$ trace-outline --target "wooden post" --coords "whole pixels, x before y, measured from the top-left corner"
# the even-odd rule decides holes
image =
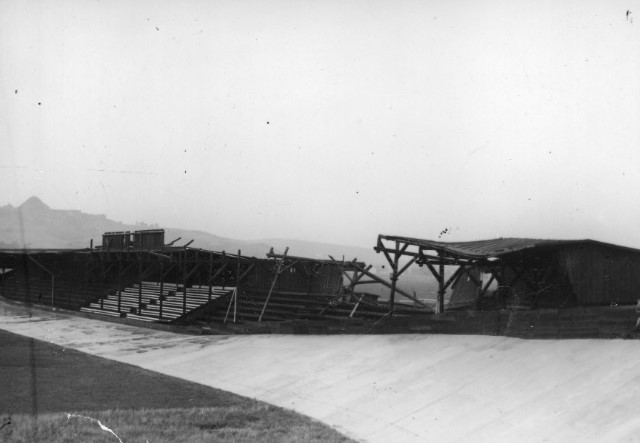
[[[360,296],[352,310],[349,316],[349,318],[352,318],[354,315],[359,305],[363,298],[364,298],[365,294],[364,293],[360,295]]]
[[[119,314],[121,311],[121,293],[122,285],[121,276],[122,278],[121,270],[122,266],[121,262],[121,258],[119,254],[118,255],[118,305],[117,305]]]
[[[393,315],[395,300],[396,287],[398,278],[398,273],[399,251],[399,243],[400,242],[396,241],[395,252],[393,260],[390,264],[392,268],[391,284],[390,299],[389,303],[390,307],[389,311],[390,315]]]
[[[226,258],[226,254],[224,250],[222,252],[222,263],[224,264],[223,268],[226,268],[227,262]],[[222,283],[222,290],[225,290],[226,284],[224,277],[223,276]]]
[[[159,320],[162,320],[163,308],[163,302],[164,294],[163,296],[164,282],[164,265],[162,261],[160,263],[160,285],[159,306]]]
[[[138,308],[138,314],[141,315],[142,309],[142,258],[140,254],[135,254],[137,255],[139,276],[138,281],[139,286],[138,291],[138,297],[139,301]]]
[[[207,316],[207,324],[211,323],[210,322],[210,312],[212,296],[212,284],[213,262],[213,254],[209,254],[209,264],[208,287],[208,293]]]
[[[100,259],[101,267],[100,265],[101,277],[101,291],[100,306],[101,311],[104,307],[105,287],[105,278],[104,261],[102,257],[102,255],[100,255]]]
[[[274,277],[267,297],[264,304],[260,315],[258,321],[261,322],[265,311],[267,306],[276,284],[277,279],[279,275],[283,264],[288,252],[289,248],[287,246],[282,257],[278,263]]]
[[[187,289],[187,284],[186,280],[187,280],[186,276],[187,272],[187,263],[186,256],[187,252],[186,251],[182,254],[184,254],[183,261],[183,277],[182,281],[183,287],[183,315],[187,314],[186,313],[186,309]]]
[[[391,287],[389,305],[389,312],[392,316],[394,310],[395,300],[395,295],[398,276],[397,278],[397,270],[393,268],[393,272],[391,278]]]
[[[236,297],[236,292],[235,288],[232,292],[231,299],[230,297],[229,303],[225,316],[223,323],[227,324],[227,320],[231,309],[232,304],[233,304]],[[234,314],[234,324],[235,322],[235,312]]]
[[[236,273],[236,287],[234,291],[234,323],[236,323],[237,309],[237,303],[238,289],[240,282],[240,264],[241,250],[238,250],[237,262]]]
[[[234,300],[234,317],[233,322],[236,323],[237,311],[237,305],[238,291],[237,286],[234,290],[234,296],[233,294]]]
[[[439,314],[444,313],[444,296],[445,292],[444,271],[444,264],[441,260],[439,263],[439,273],[438,271],[439,277],[438,276],[439,283],[439,287],[437,299],[436,309],[436,313]]]

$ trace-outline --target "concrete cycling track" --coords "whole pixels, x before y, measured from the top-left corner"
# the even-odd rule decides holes
[[[229,391],[294,410],[317,419],[358,440],[375,442],[404,441],[511,441],[528,442],[551,441],[640,441],[640,341],[632,340],[527,340],[491,336],[415,335],[341,335],[319,336],[284,335],[190,336],[89,319],[40,309],[17,306],[0,300],[0,329]]]

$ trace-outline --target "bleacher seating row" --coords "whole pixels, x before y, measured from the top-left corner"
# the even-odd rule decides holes
[[[273,292],[270,298],[262,318],[263,321],[279,321],[289,319],[296,319],[317,318],[321,311],[327,307],[332,299],[332,296],[310,295],[305,293],[287,292]],[[197,319],[203,321],[207,320],[205,314],[209,316],[208,321],[223,322],[229,310],[228,321],[233,319],[235,313],[236,322],[253,321],[258,321],[268,295],[268,292],[252,291],[238,291],[237,304],[230,298],[218,302],[210,312],[201,314]]]
[[[108,296],[80,308],[82,312],[121,317],[152,322],[172,322],[196,309],[205,305],[211,300],[215,300],[221,297],[228,298],[233,291],[233,287],[211,286],[211,298],[209,298],[209,286],[187,286],[185,296],[184,286],[173,283],[162,283],[162,293],[160,282],[143,281],[141,285],[135,284],[120,291],[112,291]]]
[[[350,316],[356,303],[353,299],[337,302],[335,295],[312,295],[301,292],[273,291],[262,317],[262,321],[278,321],[298,319],[343,319]],[[236,322],[253,321],[258,320],[267,300],[268,293],[257,291],[239,291],[236,304],[231,298],[219,299],[208,312],[204,312],[195,319],[203,322],[208,321],[223,322],[227,316],[227,321],[232,321],[235,312]],[[388,313],[388,305],[377,303],[376,297],[369,297],[365,296],[353,314],[353,318],[378,319]],[[429,313],[425,309],[398,303],[395,313],[400,316],[425,314]]]
[[[134,283],[121,290],[119,307],[117,290],[112,286],[110,292],[98,284],[84,284],[79,286],[70,282],[56,281],[54,298],[55,306],[70,309],[110,316],[150,321],[173,322],[182,317],[203,322],[217,322],[232,321],[234,317],[239,322],[258,321],[268,295],[267,291],[239,291],[236,304],[232,300],[233,287],[212,287],[211,303],[204,309],[208,302],[208,286],[187,286],[187,296],[185,301],[182,284],[163,283],[162,313],[160,313],[160,282],[143,281],[141,286]],[[262,317],[263,321],[279,321],[297,319],[343,319],[350,316],[356,303],[354,296],[347,300],[338,301],[334,295],[312,295],[303,292],[283,291],[276,290],[272,294]],[[46,305],[51,305],[51,281],[34,279],[29,281],[29,285],[13,281],[4,281],[6,297]],[[388,306],[366,297],[353,314],[353,318],[377,319],[388,313]],[[395,316],[428,314],[426,310],[396,302]],[[101,297],[107,291],[107,297]]]

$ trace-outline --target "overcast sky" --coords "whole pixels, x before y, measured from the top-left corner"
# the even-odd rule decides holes
[[[248,239],[283,237],[372,246],[378,233],[436,239],[446,227],[442,240],[468,240],[500,237],[589,238],[640,247],[640,1],[347,1],[77,1],[33,2],[0,0],[0,203],[18,205],[33,194],[55,209],[79,209],[129,223],[143,221],[169,227],[199,229],[227,237]]]

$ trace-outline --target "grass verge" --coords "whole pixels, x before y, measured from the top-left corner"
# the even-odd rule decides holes
[[[6,332],[0,330],[0,442],[151,442],[190,442],[223,441],[246,442],[254,441],[277,442],[319,441],[326,442],[347,442],[351,441],[328,426],[297,413],[223,391],[167,376],[133,366],[108,360]],[[102,428],[101,425],[112,430],[114,434]]]

